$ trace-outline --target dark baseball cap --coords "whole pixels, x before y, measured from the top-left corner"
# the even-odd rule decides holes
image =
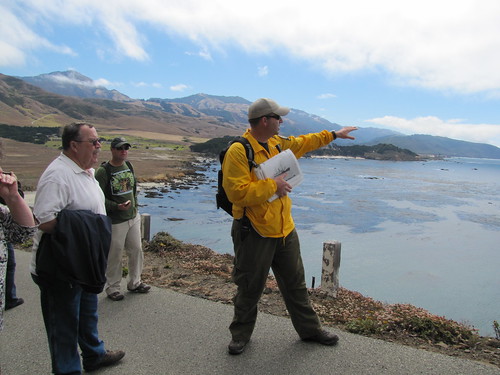
[[[129,145],[127,146],[131,147],[130,143],[127,142],[125,138],[121,137],[116,137],[118,138],[114,138],[111,143],[111,148],[118,148],[124,145]]]

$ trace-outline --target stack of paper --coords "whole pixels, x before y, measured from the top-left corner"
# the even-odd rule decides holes
[[[297,159],[291,150],[287,149],[263,163],[258,165],[254,170],[259,179],[271,178],[273,179],[285,173],[286,173],[284,180],[288,182],[293,187],[299,185],[303,180],[303,175],[300,169]],[[267,201],[271,202],[279,197],[275,194]]]

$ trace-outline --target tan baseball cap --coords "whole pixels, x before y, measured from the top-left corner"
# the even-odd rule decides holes
[[[254,102],[249,106],[248,113],[248,119],[255,119],[267,115],[271,114],[275,114],[281,116],[286,116],[290,112],[290,108],[286,107],[282,107],[272,99],[264,98],[260,98]]]

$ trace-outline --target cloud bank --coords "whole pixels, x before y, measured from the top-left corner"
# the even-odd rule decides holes
[[[6,6],[0,6],[2,21],[0,28],[0,67],[24,63],[29,52],[36,49],[50,49],[69,54],[74,53],[71,47],[55,45],[39,31],[51,24],[60,24],[91,27],[107,38],[114,53],[133,60],[146,61],[150,59],[148,40],[140,29],[145,25],[167,35],[186,39],[198,44],[203,58],[212,59],[210,51],[236,47],[250,54],[266,54],[278,49],[293,58],[303,60],[331,75],[364,70],[381,70],[395,82],[429,89],[469,93],[484,92],[494,96],[500,94],[500,21],[500,2],[493,0],[432,1],[428,0],[413,1],[379,0],[375,5],[372,1],[354,0],[349,1],[321,0],[313,1],[306,6],[299,0],[276,1],[200,0],[168,1],[106,0],[68,1],[9,0]]]

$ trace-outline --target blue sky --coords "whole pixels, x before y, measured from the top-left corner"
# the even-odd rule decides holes
[[[0,73],[17,76],[30,76],[73,69],[95,80],[95,84],[118,90],[133,98],[177,98],[199,93],[228,96],[240,96],[251,101],[261,97],[271,97],[283,105],[318,115],[338,124],[392,129],[407,134],[428,134],[500,146],[500,2],[496,0],[376,0],[351,0],[271,1],[209,0],[0,0]]]

